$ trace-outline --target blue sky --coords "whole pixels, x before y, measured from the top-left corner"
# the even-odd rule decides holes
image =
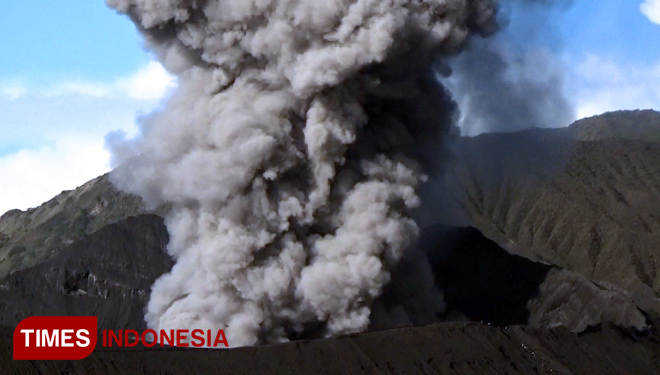
[[[108,170],[108,155],[104,147],[104,137],[109,131],[122,130],[132,135],[137,131],[135,118],[140,114],[150,112],[161,102],[161,98],[175,86],[174,79],[143,50],[141,39],[132,23],[126,18],[107,8],[102,0],[69,0],[65,2],[44,0],[3,1],[0,11],[0,129],[0,213],[13,208],[24,209],[38,205],[66,189],[73,189]]]
[[[141,40],[130,20],[107,8],[102,0],[22,0],[3,2],[0,8],[0,130],[0,213],[12,208],[26,209],[40,204],[65,189],[72,189],[108,170],[108,153],[103,149],[104,135],[119,129],[135,135],[137,115],[152,111],[177,84],[142,47]],[[539,11],[534,18],[514,12],[506,33],[514,43],[519,38],[529,43],[530,34],[536,47],[546,51],[565,72],[565,92],[575,107],[577,118],[617,109],[650,108],[660,109],[660,0],[574,0],[569,8]]]
[[[141,41],[132,24],[127,18],[118,15],[107,8],[102,0],[69,0],[65,2],[42,0],[3,1],[0,17],[0,33],[2,37],[0,65],[0,77],[18,77],[24,79],[26,85],[36,88],[45,84],[54,84],[72,80],[107,81],[113,77],[125,75],[149,61],[149,55],[144,53],[141,47]]]

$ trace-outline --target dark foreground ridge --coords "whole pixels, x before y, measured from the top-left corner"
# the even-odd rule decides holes
[[[645,331],[614,328],[597,328],[581,334],[574,334],[563,328],[549,330],[518,326],[497,328],[477,323],[443,323],[427,326],[366,333],[335,338],[223,350],[219,349],[180,349],[176,348],[154,349],[121,349],[99,348],[89,357],[80,361],[12,361],[11,329],[0,330],[0,366],[5,374],[183,374],[405,374],[526,374],[602,374],[660,374],[660,337],[655,327]]]

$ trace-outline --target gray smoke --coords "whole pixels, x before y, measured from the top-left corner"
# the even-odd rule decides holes
[[[487,132],[514,132],[531,128],[548,128],[566,126],[575,119],[575,108],[566,98],[564,90],[565,76],[563,66],[557,55],[562,48],[561,36],[556,33],[555,24],[564,10],[572,5],[573,0],[502,0],[496,17],[499,32],[488,38],[476,37],[469,40],[463,53],[449,60],[440,80],[447,85],[458,103],[460,111],[459,126],[461,134],[471,136]],[[489,156],[487,150],[473,150],[474,144],[459,140],[450,144],[452,158],[443,164],[450,172],[433,176],[424,184],[420,196],[425,203],[415,214],[416,222],[422,227],[438,223],[461,226],[474,225],[462,206],[466,198],[462,178],[457,175],[457,168],[467,165],[478,166],[477,170],[470,170],[471,175],[476,173],[483,179],[478,182],[480,189],[488,189],[501,184],[503,180],[501,156],[512,155],[535,154],[533,147],[562,147],[553,151],[553,155],[563,155],[556,160],[545,160],[527,169],[535,176],[546,178],[562,168],[569,150],[564,142],[535,139],[532,133],[515,139],[524,140],[518,143],[503,143],[495,158]],[[549,46],[545,50],[538,46]]]
[[[515,15],[518,29],[515,33],[501,32],[490,38],[475,38],[471,40],[465,51],[450,63],[453,73],[447,81],[459,104],[461,115],[459,127],[465,135],[474,135],[485,132],[512,132],[537,127],[545,128],[566,126],[575,119],[575,109],[565,96],[564,89],[565,71],[560,60],[550,50],[538,48],[541,38],[556,49],[561,47],[560,37],[554,34],[552,24],[555,13],[571,5],[572,1],[528,0],[504,0],[498,15],[499,27],[506,30]]]
[[[326,335],[363,331],[369,326],[371,306],[390,279],[390,272],[414,243],[419,229],[409,215],[420,203],[417,190],[426,177],[423,168],[435,168],[432,156],[451,127],[455,107],[448,93],[435,79],[434,62],[458,51],[470,35],[494,32],[494,6],[489,0],[105,0],[108,5],[132,18],[166,69],[179,77],[179,87],[162,110],[142,120],[140,136],[132,140],[111,140],[115,161],[124,162],[110,177],[123,190],[140,195],[153,207],[167,202],[173,207],[165,221],[171,236],[168,251],[177,264],[154,284],[145,319],[151,329],[224,329],[232,346],[284,341],[314,331]]]

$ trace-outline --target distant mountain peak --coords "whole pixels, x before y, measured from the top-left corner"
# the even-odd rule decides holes
[[[652,142],[660,142],[660,112],[650,109],[643,110],[623,110],[611,112],[578,120],[568,127],[571,138],[584,141],[590,141],[604,139],[619,139],[638,140]]]

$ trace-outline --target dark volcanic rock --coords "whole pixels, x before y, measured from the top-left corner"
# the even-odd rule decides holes
[[[628,327],[642,328],[646,326],[646,318],[626,291],[611,284],[591,281],[579,274],[554,266],[532,261],[526,258],[509,253],[494,242],[486,238],[476,228],[458,228],[436,225],[423,230],[419,245],[426,253],[432,265],[437,286],[443,291],[449,312],[460,312],[472,320],[481,321],[500,326],[519,324],[550,328],[562,325],[577,332],[600,323],[612,323]]]
[[[420,245],[427,254],[433,267],[437,285],[443,290],[449,311],[458,310],[473,320],[486,322],[497,325],[528,324],[530,313],[527,307],[528,302],[539,296],[539,287],[545,280],[553,267],[545,264],[534,262],[522,257],[510,254],[493,242],[487,239],[476,228],[457,228],[438,225],[423,230]]]
[[[455,143],[456,156],[440,186],[433,186],[438,201],[437,212],[462,212],[455,218],[438,218],[451,225],[471,225],[512,252],[578,273],[590,279],[602,280],[628,290],[637,304],[646,310],[660,311],[660,181],[660,118],[660,114],[651,111],[613,113],[580,121],[568,128],[558,129],[536,129],[510,134],[485,134],[471,138],[461,138]],[[435,208],[435,203],[431,200],[426,203]],[[443,201],[449,207],[443,210]]]
[[[88,182],[74,190],[65,191],[39,206],[24,211],[18,210],[11,210],[0,216],[0,277],[40,263],[47,260],[69,245],[106,226],[137,214],[145,213],[141,199],[135,196],[124,194],[112,186],[107,174]]]
[[[563,328],[549,330],[524,327],[496,328],[477,323],[445,323],[437,325],[373,332],[335,338],[224,350],[220,349],[192,350],[179,348],[133,349],[98,348],[90,357],[79,361],[11,361],[11,329],[0,330],[0,366],[5,374],[167,374],[413,374],[477,375],[490,374],[548,374],[648,375],[660,373],[660,337],[655,327],[644,331],[600,327],[578,335]]]
[[[155,215],[141,215],[136,217],[130,217],[115,224],[111,224],[64,249],[51,259],[38,265],[14,273],[0,282],[0,324],[12,326],[29,316],[42,315],[98,315],[100,329],[144,329],[143,310],[153,281],[172,267],[172,262],[165,252],[168,237],[166,229],[161,218]]]

